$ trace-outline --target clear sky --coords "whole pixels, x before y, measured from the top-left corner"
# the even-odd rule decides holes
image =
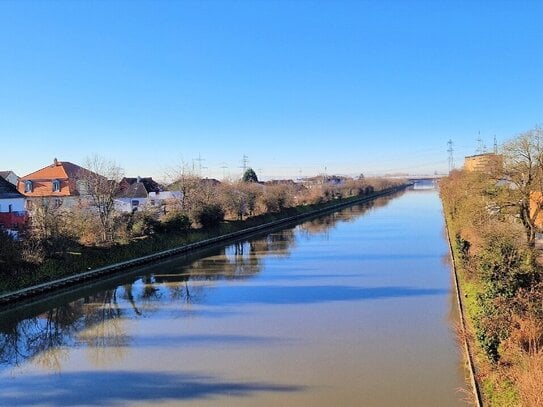
[[[200,154],[205,177],[239,176],[243,154],[261,177],[307,176],[324,172],[345,174],[399,172],[416,174],[448,170],[447,140],[453,139],[455,163],[461,165],[464,156],[476,153],[478,135],[491,150],[494,134],[500,143],[543,122],[543,2],[507,1],[225,1],[0,1],[0,170],[12,169],[21,176],[51,163],[53,158],[83,164],[87,156],[97,154],[116,161],[129,176],[151,176],[160,179],[167,169],[185,162],[189,167]]]

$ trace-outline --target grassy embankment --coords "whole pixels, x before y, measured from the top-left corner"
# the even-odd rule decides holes
[[[469,277],[469,273],[461,260],[462,256],[458,244],[448,225],[451,221],[450,217],[446,215],[447,232],[451,243],[452,250],[452,254],[455,259],[456,271],[464,315],[465,325],[466,332],[459,332],[459,335],[465,336],[469,347],[474,365],[475,373],[475,379],[479,388],[482,399],[482,404],[490,406],[514,407],[518,406],[518,391],[510,380],[504,379],[503,375],[499,373],[488,359],[483,349],[477,341],[477,330],[475,324],[476,319],[483,311],[477,300],[478,297],[484,293],[485,287],[480,283]]]
[[[303,205],[295,207],[285,208],[280,212],[263,214],[242,220],[222,222],[219,226],[207,229],[191,229],[185,232],[176,232],[158,233],[138,239],[133,239],[125,244],[118,244],[108,247],[90,247],[82,245],[58,258],[50,258],[32,272],[18,274],[12,278],[0,280],[0,294],[6,293],[64,277],[74,275],[83,271],[109,265],[181,246],[272,222],[293,216],[306,214],[342,203],[356,202],[363,198],[370,199],[377,196],[381,193],[378,192],[364,196],[355,196],[333,200],[325,203]]]

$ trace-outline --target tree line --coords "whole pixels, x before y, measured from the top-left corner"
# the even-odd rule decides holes
[[[69,207],[57,205],[55,200],[50,198],[34,199],[31,219],[26,229],[22,231],[18,240],[14,240],[4,231],[0,230],[0,278],[5,279],[24,273],[30,274],[45,268],[53,261],[58,262],[68,258],[72,261],[78,253],[130,245],[142,240],[169,236],[190,235],[203,230],[211,230],[225,224],[240,222],[268,214],[279,214],[291,208],[325,203],[338,199],[366,194],[400,184],[402,181],[376,178],[346,178],[337,184],[328,183],[324,176],[319,184],[305,185],[288,180],[260,183],[254,170],[248,169],[240,180],[224,180],[220,182],[203,178],[183,166],[169,175],[172,181],[165,188],[169,191],[179,191],[177,197],[164,200],[160,205],[143,205],[133,212],[121,212],[115,208],[115,199],[119,193],[123,170],[114,163],[99,157],[93,157],[86,162],[87,171],[82,172],[78,181],[85,193],[85,198],[77,205]]]

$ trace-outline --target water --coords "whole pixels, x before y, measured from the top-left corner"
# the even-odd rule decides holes
[[[392,199],[381,199],[371,206],[358,206],[256,239],[209,252],[198,259],[176,259],[35,304],[0,314],[0,405],[175,406],[463,406],[458,388],[464,386],[462,363],[452,332],[456,317],[439,199],[435,191],[411,191]]]

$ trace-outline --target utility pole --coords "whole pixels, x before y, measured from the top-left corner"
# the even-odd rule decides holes
[[[448,151],[448,156],[449,174],[454,168],[454,158],[453,153],[454,151],[453,146],[453,142],[450,138],[447,144],[448,146],[447,153]]]

